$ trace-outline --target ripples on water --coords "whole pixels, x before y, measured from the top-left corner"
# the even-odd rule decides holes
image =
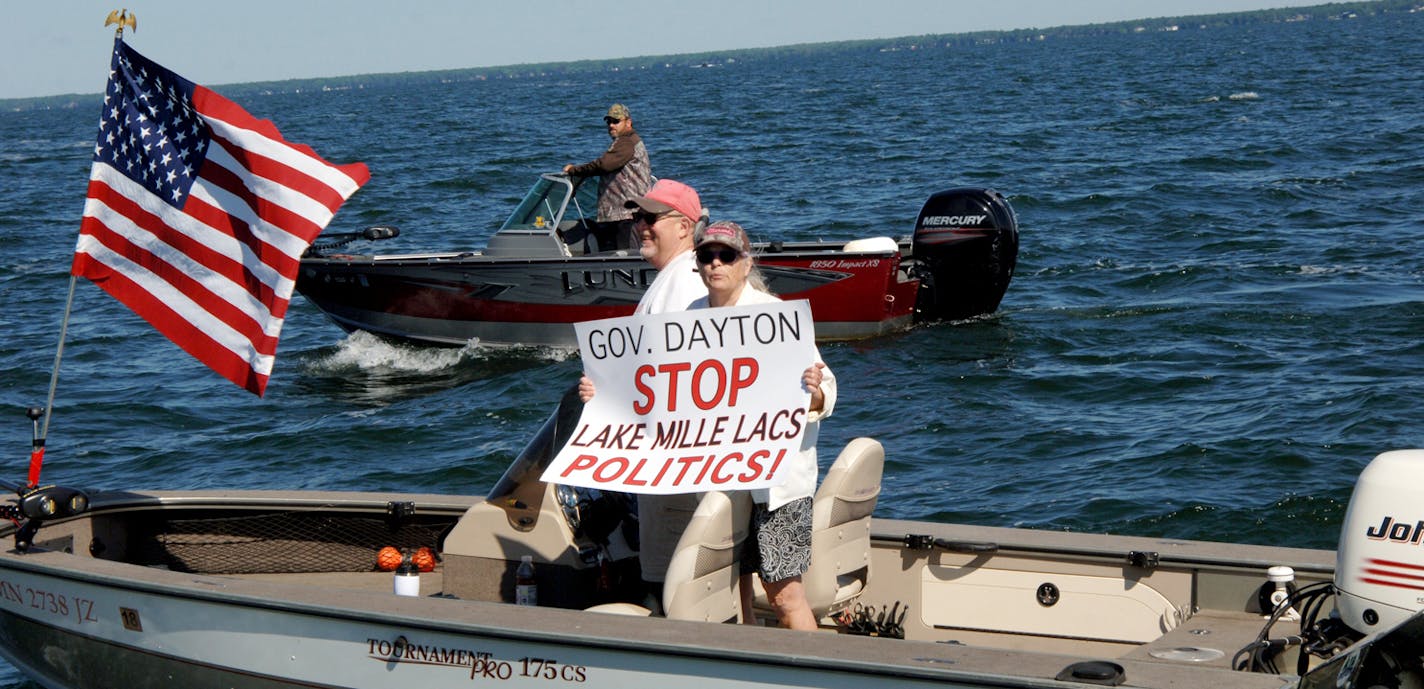
[[[716,216],[740,221],[761,239],[821,238],[835,242],[875,234],[904,235],[930,192],[956,185],[991,185],[1010,195],[1024,232],[1018,273],[998,315],[822,349],[842,382],[842,405],[824,430],[823,461],[855,435],[879,437],[889,452],[882,516],[1333,548],[1354,477],[1374,453],[1421,445],[1424,177],[1423,13],[1026,44],[926,50],[612,73],[578,81],[549,77],[411,88],[245,97],[242,103],[333,160],[365,160],[374,178],[338,215],[334,231],[392,222],[405,231],[387,250],[477,249],[540,172],[594,156],[606,141],[598,117],[610,101],[627,102],[652,152],[655,174],[694,183]],[[342,334],[300,298],[293,304],[267,398],[254,399],[203,370],[91,285],[80,283],[51,434],[47,478],[103,487],[400,489],[482,493],[579,373],[578,359],[559,351],[420,350]],[[0,314],[7,336],[0,347],[1,438],[20,477],[30,433],[18,409],[44,399],[88,166],[93,113],[82,111],[0,114]],[[181,56],[152,56],[182,72]]]

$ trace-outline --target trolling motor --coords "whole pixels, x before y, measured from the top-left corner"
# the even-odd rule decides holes
[[[43,458],[45,441],[39,430],[39,420],[44,414],[44,409],[31,407],[26,409],[26,415],[32,421],[33,435],[29,484],[11,484],[0,482],[0,486],[8,488],[18,496],[12,503],[0,504],[0,517],[9,519],[19,526],[15,534],[15,550],[21,553],[28,551],[38,530],[45,520],[75,516],[88,510],[90,499],[83,491],[55,485],[37,486],[40,464]]]
[[[399,237],[400,231],[398,227],[387,225],[374,225],[360,231],[331,234],[323,237],[324,242],[311,244],[304,253],[302,257],[319,257],[325,251],[341,247],[359,240],[377,241]]]

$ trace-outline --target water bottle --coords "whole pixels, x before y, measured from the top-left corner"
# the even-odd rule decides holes
[[[408,555],[403,558],[401,564],[395,569],[393,588],[395,594],[403,596],[419,596],[420,583],[419,570]]]
[[[531,555],[523,555],[515,574],[515,601],[517,605],[537,606],[537,586],[534,573],[534,567]]]

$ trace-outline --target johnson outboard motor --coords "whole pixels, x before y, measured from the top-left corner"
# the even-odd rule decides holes
[[[1333,586],[1336,613],[1314,624],[1307,624],[1318,606],[1307,603],[1303,608],[1302,634],[1285,640],[1301,639],[1304,651],[1329,660],[1307,671],[1307,655],[1298,657],[1299,688],[1355,689],[1424,686],[1424,569],[1424,509],[1420,500],[1420,488],[1424,483],[1424,449],[1383,452],[1370,462],[1357,480],[1342,527]],[[1274,644],[1276,639],[1257,644]]]
[[[1424,449],[1383,452],[1370,462],[1357,480],[1342,527],[1333,582],[1315,582],[1296,589],[1292,568],[1278,565],[1266,569],[1267,580],[1258,593],[1257,602],[1267,621],[1259,636],[1233,656],[1234,669],[1281,674],[1279,662],[1295,649],[1295,673],[1301,676],[1299,689],[1378,689],[1424,686],[1424,557],[1424,511],[1420,499],[1424,476]],[[1279,621],[1299,622],[1298,630],[1271,638],[1271,628]],[[1323,603],[1332,596],[1336,598],[1333,613]]]
[[[921,280],[916,306],[916,321],[957,320],[995,312],[1008,286],[1016,263],[1018,247],[1018,231],[1014,212],[1003,195],[991,188],[952,188],[933,194],[924,204],[917,219],[912,244],[913,266],[910,273]]]
[[[1344,622],[1362,634],[1368,634],[1394,625],[1424,609],[1424,505],[1420,499],[1424,478],[1424,450],[1398,450],[1379,454],[1359,476],[1345,518],[1338,550],[1335,577],[1337,607]]]

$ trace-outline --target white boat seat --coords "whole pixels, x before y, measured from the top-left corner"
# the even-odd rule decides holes
[[[740,591],[738,585],[740,570],[740,553],[748,534],[752,501],[747,491],[734,491],[730,493],[710,492],[704,494],[686,529],[679,540],[667,570],[663,591],[663,606],[669,619],[721,622],[738,621],[741,612]],[[642,606],[626,603],[614,603],[591,607],[591,611],[622,614],[649,615],[650,611]]]
[[[865,590],[870,574],[870,520],[879,496],[884,463],[884,448],[877,440],[861,437],[847,444],[830,468],[813,498],[812,529],[812,555],[809,569],[801,578],[813,614],[818,619],[847,607]],[[754,577],[755,606],[764,612],[771,609],[759,579]]]
[[[899,250],[899,244],[891,237],[880,236],[856,239],[848,242],[843,246],[842,251],[849,253],[893,253]]]

